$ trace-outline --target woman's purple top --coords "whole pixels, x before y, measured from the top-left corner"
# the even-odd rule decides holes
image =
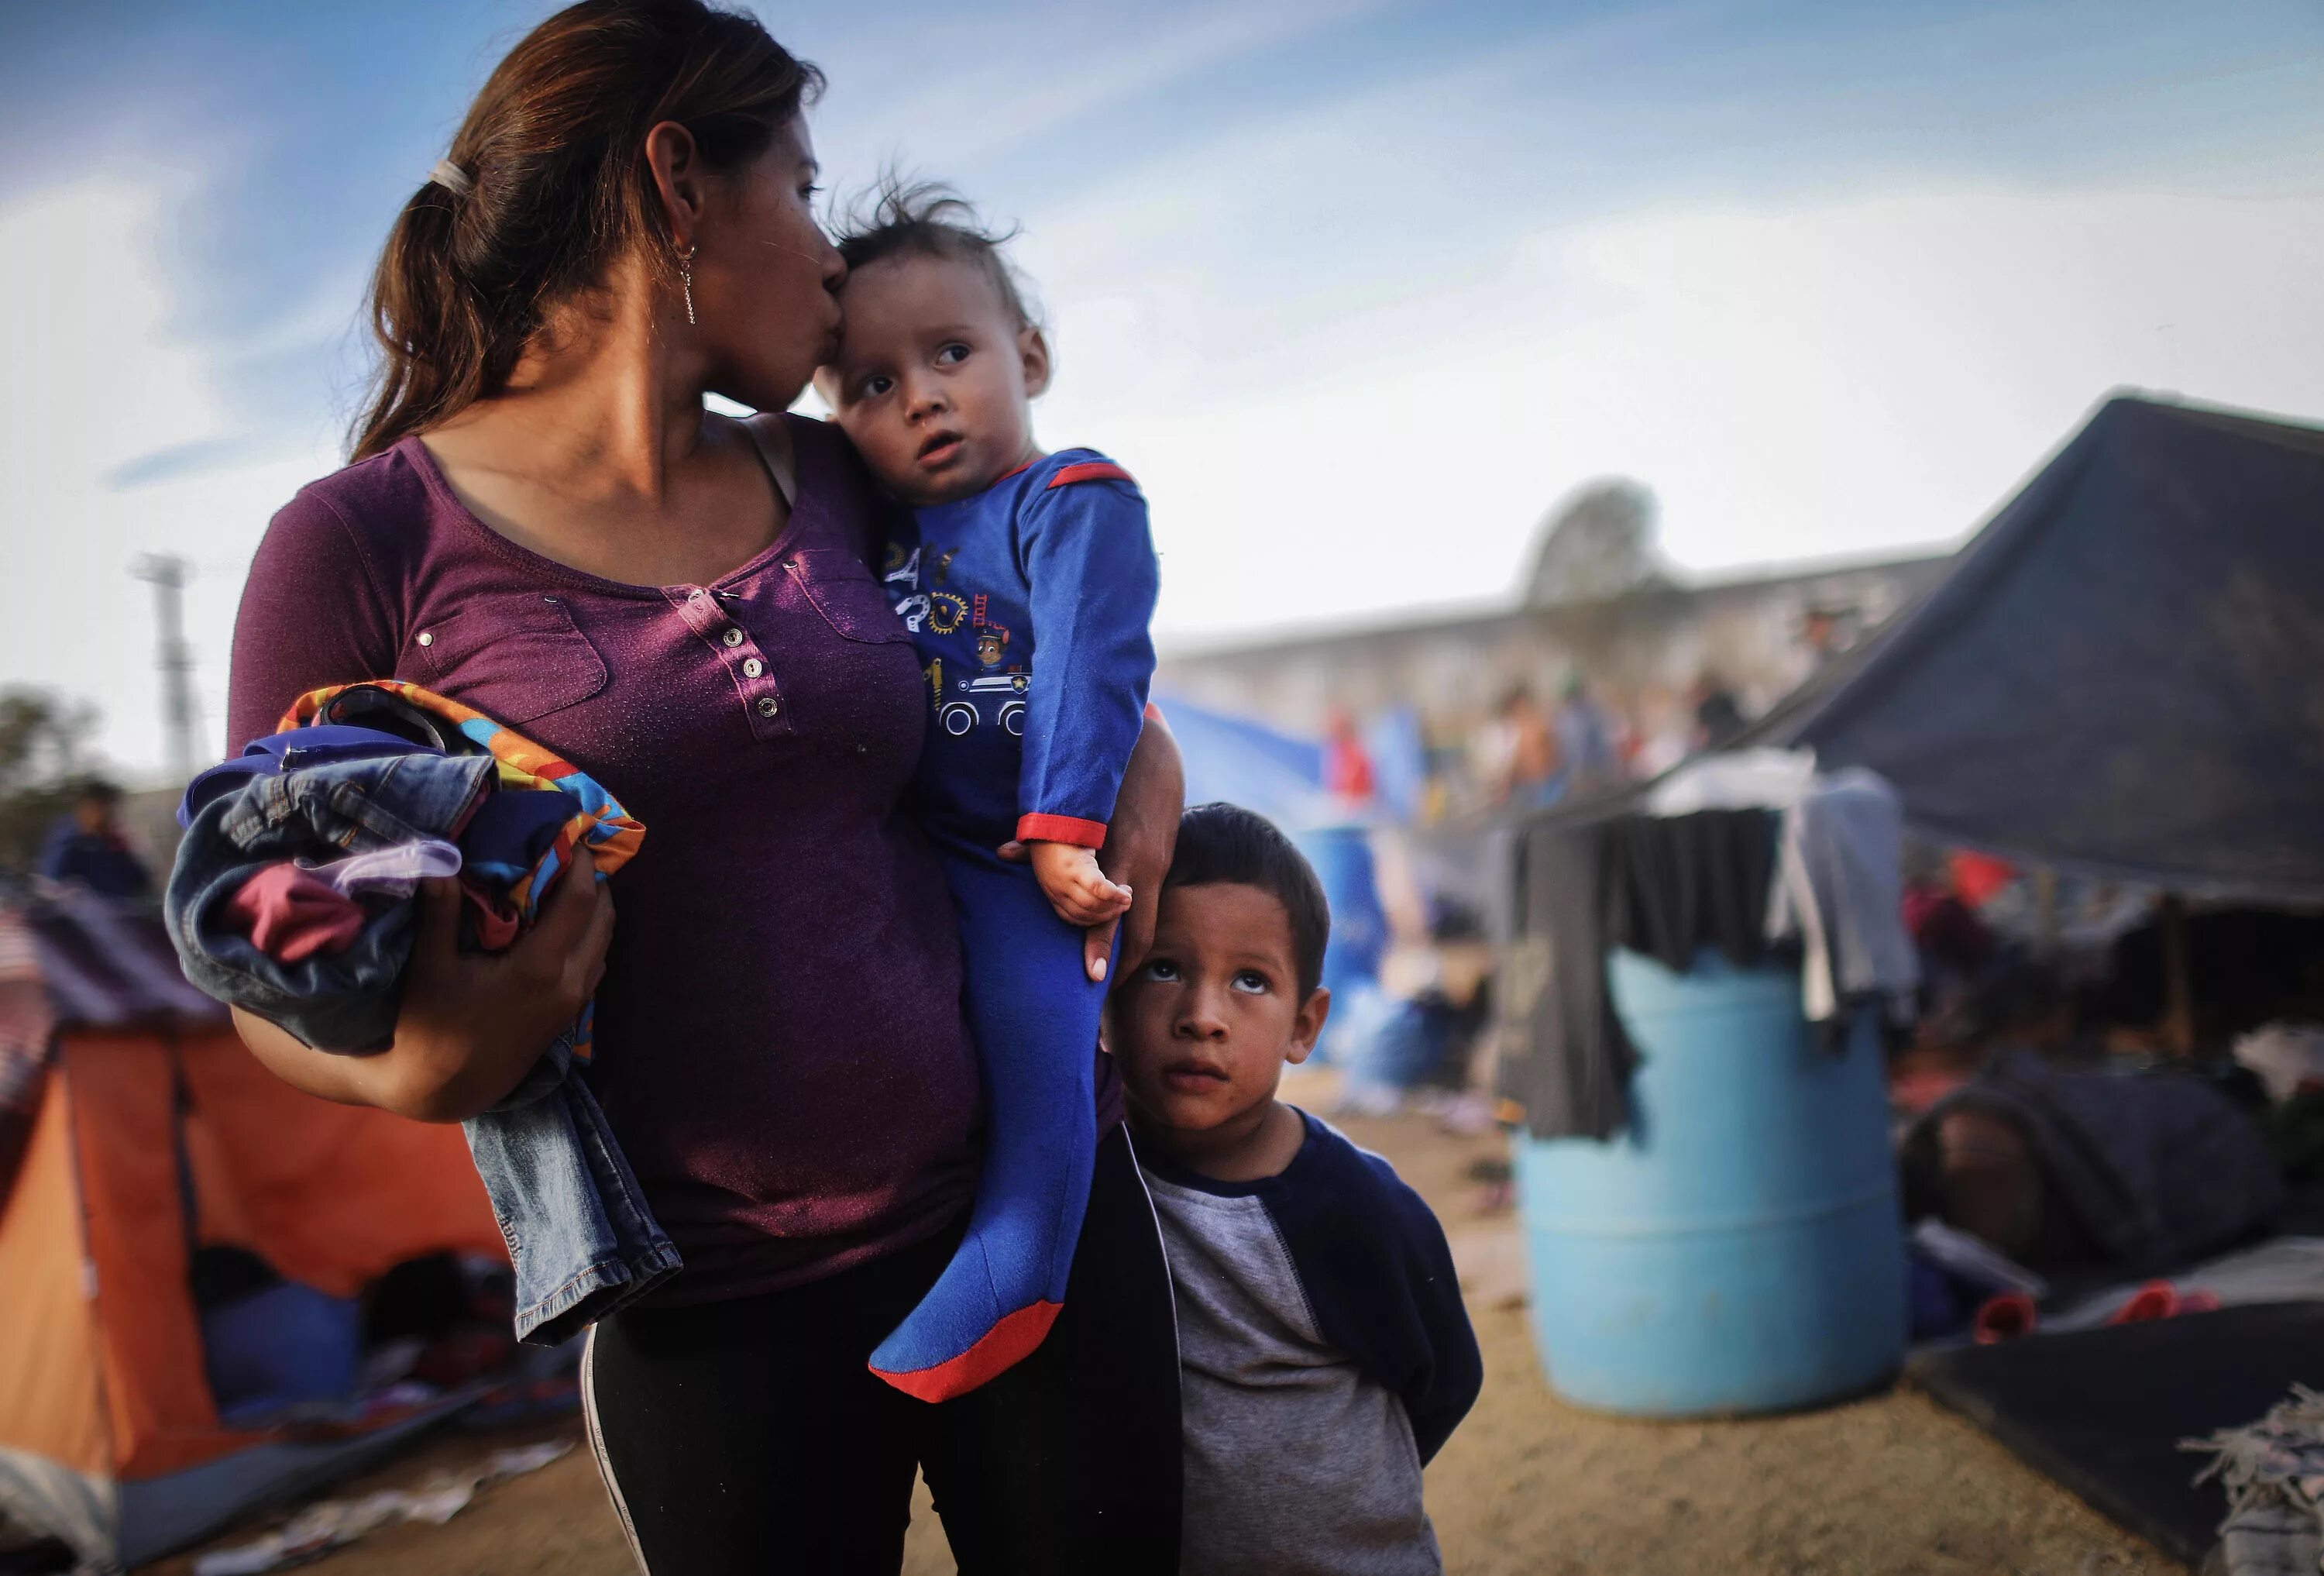
[[[634,586],[598,579],[524,550],[484,525],[456,498],[416,438],[308,486],[271,522],[245,587],[235,637],[229,725],[233,746],[270,733],[297,696],[325,684],[395,676],[470,705],[564,756],[606,785],[649,829],[641,854],[611,880],[618,918],[597,1010],[593,1088],[685,1267],[660,1300],[698,1302],[812,1280],[934,1234],[966,1206],[974,1188],[979,1086],[960,1010],[960,964],[954,910],[931,852],[898,807],[921,748],[925,688],[910,642],[866,565],[876,502],[859,463],[835,428],[787,418],[798,459],[798,502],[779,541],[709,585]]]

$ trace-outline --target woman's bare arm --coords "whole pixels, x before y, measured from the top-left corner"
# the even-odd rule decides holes
[[[369,1055],[316,1051],[271,1022],[237,1009],[233,1016],[245,1044],[264,1066],[298,1089],[337,1102],[373,1106],[426,1121],[459,1121],[482,1112],[508,1093],[597,988],[613,929],[613,905],[605,886],[594,879],[594,860],[580,850],[532,928],[503,954],[465,954],[456,950],[460,893],[452,880],[427,882],[392,1046]]]
[[[1161,887],[1173,858],[1185,802],[1185,767],[1176,741],[1158,711],[1149,711],[1127,769],[1098,862],[1108,878],[1130,889],[1133,901],[1126,916],[1089,930],[1085,954],[1092,978],[1102,978],[1116,926],[1122,931],[1116,973],[1123,977],[1139,966],[1152,944]]]

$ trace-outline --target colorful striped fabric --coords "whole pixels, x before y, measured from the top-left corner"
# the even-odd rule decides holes
[[[283,716],[277,731],[287,732],[316,723],[331,699],[346,690],[369,687],[384,691],[456,728],[459,733],[495,758],[502,790],[523,791],[557,790],[570,796],[576,806],[549,848],[529,871],[515,872],[507,894],[521,922],[529,923],[576,846],[586,844],[595,862],[597,879],[602,880],[625,864],[641,844],[646,830],[595,779],[558,756],[484,714],[417,685],[397,679],[321,687],[300,697]],[[588,1006],[576,1024],[573,1054],[576,1061],[588,1062],[592,1051],[593,1006]]]

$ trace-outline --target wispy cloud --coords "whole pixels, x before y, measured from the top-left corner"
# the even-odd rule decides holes
[[[247,461],[263,451],[265,439],[251,435],[196,439],[165,446],[106,468],[97,475],[97,485],[108,492],[131,491],[206,473]]]
[[[1413,2],[1409,0],[1278,0],[1262,5],[1210,1],[1187,7],[1128,7],[1048,5],[953,19],[845,41],[830,60],[836,92],[825,117],[829,134],[883,162],[892,154],[961,167],[984,162],[1126,101],[1162,94],[1206,71]]]

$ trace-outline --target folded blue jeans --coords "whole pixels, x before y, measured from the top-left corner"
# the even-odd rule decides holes
[[[516,1283],[515,1333],[521,1341],[556,1345],[650,1291],[682,1267],[679,1254],[649,1211],[641,1189],[584,1077],[573,1069],[571,1037],[562,1035],[530,1069],[517,1089],[486,1112],[464,1123],[465,1134],[511,1255]]]

